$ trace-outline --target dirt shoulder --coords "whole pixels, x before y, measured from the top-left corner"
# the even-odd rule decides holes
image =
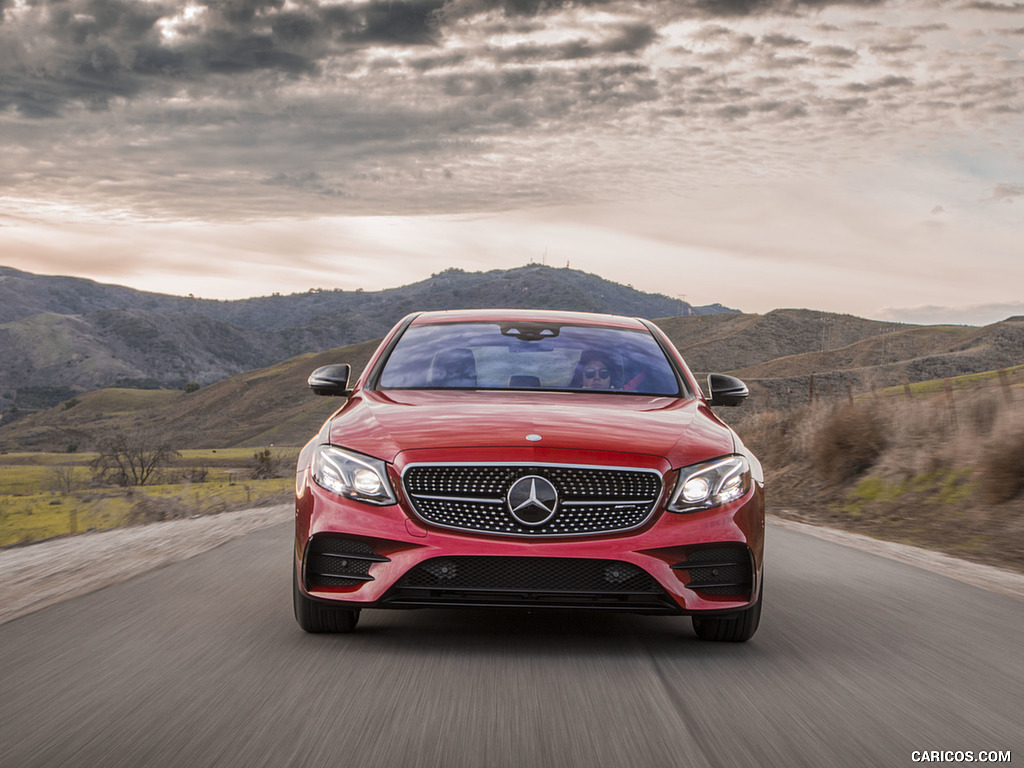
[[[832,528],[776,517],[769,517],[770,525],[827,540],[901,562],[1024,601],[1024,574],[988,565],[963,560],[935,551],[884,540]]]
[[[0,624],[56,603],[100,589],[174,562],[189,558],[251,532],[292,519],[293,507],[290,503],[273,506],[81,534],[0,550]]]
[[[292,520],[292,507],[288,503],[268,507],[70,536],[25,546],[0,550],[0,624],[56,603],[100,589],[174,562],[189,558],[256,530]],[[770,517],[768,525],[793,530],[864,550],[1024,600],[1024,575],[988,566],[971,563],[931,551],[801,522]]]

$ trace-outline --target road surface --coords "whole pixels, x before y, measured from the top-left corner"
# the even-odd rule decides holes
[[[1016,763],[1024,762],[1024,602],[916,568],[776,526],[769,527],[765,610],[758,635],[744,646],[697,642],[686,618],[598,614],[455,611],[365,611],[353,636],[304,635],[291,617],[290,526],[278,524],[235,540],[211,551],[0,625],[0,768],[62,767],[263,766],[511,767],[914,766],[915,751],[1011,752]]]

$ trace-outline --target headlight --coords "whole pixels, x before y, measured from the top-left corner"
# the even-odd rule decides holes
[[[738,454],[681,468],[676,487],[668,507],[669,511],[678,512],[692,512],[719,506],[741,497],[749,490],[751,483],[751,470],[746,459]]]
[[[395,504],[396,500],[387,477],[386,467],[383,461],[328,445],[319,445],[314,453],[311,470],[314,481],[323,488],[341,496],[359,501],[377,505]]]

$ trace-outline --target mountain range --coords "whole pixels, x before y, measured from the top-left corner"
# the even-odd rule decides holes
[[[892,386],[1006,368],[1002,379],[1016,388],[1024,379],[1024,316],[980,328],[957,326],[905,326],[816,311],[783,309],[760,315],[732,313],[656,319],[699,376],[715,370],[740,375],[752,389],[749,402],[741,409],[724,409],[726,419],[746,419],[765,409],[784,409],[807,402],[812,395],[837,401]],[[336,398],[315,397],[306,386],[306,377],[316,366],[347,361],[358,376],[380,340],[372,339],[361,343],[293,357],[276,364],[228,377],[194,391],[111,388],[80,394],[60,405],[0,424],[0,451],[89,449],[101,435],[119,430],[146,430],[177,447],[293,446],[302,444],[340,403]]]
[[[308,292],[228,301],[162,295],[79,278],[43,276],[0,266],[0,410],[8,421],[25,412],[56,405],[81,392],[110,387],[182,389],[190,381],[202,386],[306,352],[317,352],[380,337],[404,315],[415,310],[497,307],[567,309],[648,317],[687,316],[738,312],[716,304],[698,307],[664,295],[645,293],[581,271],[533,264],[514,269],[472,273],[452,268],[421,282],[376,292],[312,289]]]

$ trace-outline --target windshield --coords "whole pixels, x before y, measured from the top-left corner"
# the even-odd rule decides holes
[[[659,344],[649,332],[606,327],[564,325],[526,322],[483,323],[414,324],[405,331],[384,364],[379,380],[381,389],[433,389],[437,388],[583,390],[680,397],[679,381]]]

